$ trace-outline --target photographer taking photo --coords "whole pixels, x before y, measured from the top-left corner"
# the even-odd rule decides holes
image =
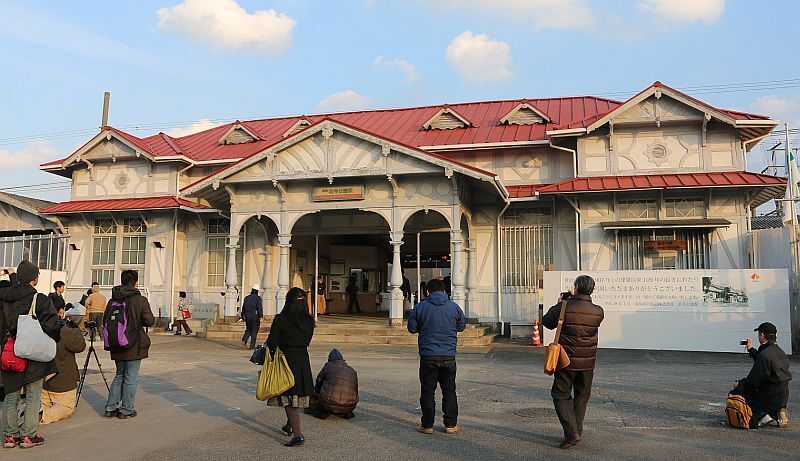
[[[43,425],[66,419],[72,416],[76,403],[76,392],[79,375],[75,354],[85,351],[86,345],[83,336],[77,324],[65,318],[65,311],[62,307],[58,313],[61,320],[61,338],[57,345],[55,361],[59,371],[56,375],[45,381],[41,395],[42,413],[40,420]]]

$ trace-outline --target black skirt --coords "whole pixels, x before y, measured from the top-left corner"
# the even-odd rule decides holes
[[[293,374],[295,382],[295,386],[283,394],[288,396],[308,397],[314,394],[314,380],[311,369],[307,347],[287,347],[286,350],[281,349]]]

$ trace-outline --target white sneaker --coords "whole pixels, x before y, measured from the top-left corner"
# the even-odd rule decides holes
[[[777,423],[769,414],[765,414],[759,421],[758,423],[758,427],[773,426],[777,427]]]

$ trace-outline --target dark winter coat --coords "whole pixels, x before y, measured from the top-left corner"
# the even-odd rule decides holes
[[[315,391],[318,395],[319,403],[326,412],[334,414],[343,415],[353,411],[356,407],[359,400],[358,395],[358,376],[356,371],[343,360],[335,360],[333,361],[328,361],[318,375],[316,380]]]
[[[463,311],[455,302],[451,301],[444,291],[436,291],[415,306],[409,316],[407,328],[410,333],[419,333],[418,342],[419,353],[420,357],[441,356],[452,357],[456,355],[457,341],[457,333],[462,331],[466,328],[467,320]]]
[[[604,317],[603,309],[599,306],[592,303],[590,296],[582,295],[576,295],[569,298],[567,305],[559,343],[563,347],[570,359],[570,364],[565,370],[572,371],[586,371],[593,370],[595,366],[598,340],[598,333],[599,327]],[[558,322],[562,303],[560,302],[550,308],[543,318],[542,323],[547,329],[556,329]]]
[[[138,332],[133,335],[132,346],[120,351],[111,351],[111,359],[115,361],[126,361],[139,360],[148,358],[149,349],[151,342],[149,337],[145,331],[145,327],[150,327],[156,322],[147,299],[141,295],[137,288],[130,286],[119,285],[112,289],[112,297],[107,304],[104,317],[108,317],[112,303],[115,301],[126,301],[129,311],[129,321],[132,323],[130,329]]]
[[[257,292],[254,292],[245,297],[243,304],[242,311],[242,318],[243,318],[249,315],[254,315],[259,318],[263,317],[263,303],[262,299]]]
[[[288,390],[284,395],[294,395],[302,397],[314,395],[314,382],[307,349],[313,336],[314,325],[312,320],[306,329],[302,329],[283,315],[279,314],[273,320],[267,340],[267,344],[272,354],[278,346],[284,354],[295,379],[295,384],[293,388]]]
[[[0,336],[4,341],[7,333],[16,338],[18,315],[26,315],[30,309],[35,295],[36,301],[35,313],[44,332],[56,342],[60,341],[61,331],[61,326],[56,313],[49,298],[43,294],[38,294],[35,288],[28,284],[23,284],[12,287],[5,292],[3,304],[3,313],[4,321]],[[25,385],[34,382],[58,371],[55,360],[48,362],[38,362],[29,360],[26,370],[22,373],[2,372],[2,379],[6,394],[18,391]]]
[[[62,309],[64,309],[66,304],[64,298],[60,295],[52,291],[48,296],[53,304],[54,308],[57,313]]]
[[[67,392],[76,389],[79,378],[79,374],[75,354],[85,351],[86,343],[82,334],[79,328],[66,325],[62,325],[61,330],[61,339],[57,344],[57,348],[55,361],[58,369],[58,374],[46,381],[44,385],[44,389],[49,391],[58,393]]]
[[[753,366],[747,377],[740,380],[738,389],[750,399],[757,400],[769,414],[776,415],[785,406],[788,395],[788,383],[792,378],[789,368],[789,359],[781,348],[773,342],[766,342],[757,349],[752,348],[748,351],[754,362]]]

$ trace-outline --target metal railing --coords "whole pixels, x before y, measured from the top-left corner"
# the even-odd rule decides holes
[[[500,228],[501,268],[501,278],[504,287],[516,287],[537,290],[540,284],[541,274],[553,264],[553,227],[548,225],[540,225],[538,226],[506,226]]]
[[[41,269],[56,271],[66,271],[66,254],[68,247],[69,235],[47,234],[45,235],[31,235],[0,237],[0,266],[5,267],[16,266],[23,260],[28,260],[35,264]]]

